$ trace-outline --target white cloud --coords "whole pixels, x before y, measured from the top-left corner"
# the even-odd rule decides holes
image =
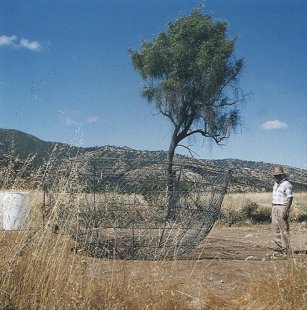
[[[306,162],[303,166],[304,169],[307,169],[307,164]]]
[[[278,120],[271,120],[266,122],[261,125],[262,129],[266,130],[283,129],[287,128],[288,127],[287,123],[282,122]]]
[[[91,116],[87,118],[87,122],[91,124],[93,124],[97,123],[97,122],[99,119],[99,117]]]
[[[7,46],[5,47],[24,48],[33,51],[40,51],[42,48],[41,44],[37,41],[29,41],[28,39],[22,38],[19,40],[18,41],[18,37],[15,35],[10,36],[2,35],[0,37],[0,47],[3,46],[1,47]]]
[[[15,43],[17,39],[18,38],[14,35],[10,36],[2,35],[0,37],[0,46],[13,46],[17,43]]]
[[[34,41],[30,42],[29,40],[22,38],[20,41],[20,47],[23,47],[30,50],[35,51],[39,51],[41,48],[41,46],[39,42],[38,41]]]
[[[99,120],[100,118],[97,116],[90,116],[84,119],[80,119],[80,112],[76,111],[72,111],[69,113],[68,113],[62,109],[59,109],[58,112],[60,116],[61,121],[67,126],[82,126],[86,124],[86,123],[91,124],[96,124]]]
[[[61,109],[59,110],[58,111],[58,112],[60,115],[61,122],[64,123],[65,126],[79,126],[82,124],[74,118],[69,115],[64,111]],[[74,113],[72,114],[77,114],[75,113]]]
[[[73,119],[69,117],[66,117],[64,121],[66,123],[64,124],[68,126],[75,125],[80,125],[78,122]]]

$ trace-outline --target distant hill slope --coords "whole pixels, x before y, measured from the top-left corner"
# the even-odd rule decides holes
[[[66,144],[54,142],[47,142],[40,139],[34,136],[17,130],[11,129],[0,129],[0,157],[9,155],[14,156],[18,156],[20,160],[25,160],[31,155],[35,155],[34,165],[37,166],[48,160],[53,152],[56,152],[59,160],[65,157],[74,156],[84,150],[79,148]]]
[[[96,147],[90,148],[80,148],[61,143],[44,141],[23,132],[11,129],[0,129],[0,168],[1,169],[5,168],[5,160],[1,159],[11,157],[18,157],[20,161],[25,161],[30,155],[36,155],[31,165],[36,168],[52,158],[60,163],[70,158],[77,158],[86,164],[92,160],[107,157],[117,158],[121,156],[121,164],[119,169],[129,169],[128,165],[122,162],[132,160],[140,161],[145,160],[166,160],[166,152],[160,151],[140,151],[128,148],[123,148],[111,146]],[[273,180],[271,173],[274,165],[269,163],[239,160],[240,159],[225,159],[221,160],[201,160],[205,165],[221,169],[231,170],[232,180],[228,190],[237,192],[262,191],[271,191]],[[293,167],[285,166],[289,178],[293,185],[295,190],[307,191],[307,172],[306,170]],[[190,158],[178,154],[176,159],[189,161],[193,164]],[[190,173],[197,173],[193,168]]]
[[[233,188],[232,189],[236,191],[245,191],[249,189],[253,189],[263,191],[271,191],[272,185],[274,182],[272,174],[274,164],[262,162],[240,160],[238,159],[224,159],[220,160],[207,160],[206,162],[216,167],[221,168],[230,169],[232,173],[233,179],[232,183]],[[307,191],[307,171],[303,169],[283,165],[284,169],[287,173],[287,177],[291,182],[295,190]]]

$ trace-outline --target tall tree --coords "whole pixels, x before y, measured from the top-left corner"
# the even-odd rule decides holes
[[[145,83],[141,94],[150,102],[155,103],[157,110],[171,121],[173,125],[173,131],[168,152],[168,166],[167,170],[168,176],[168,219],[175,219],[176,211],[174,200],[174,184],[173,161],[176,148],[182,140],[193,135],[198,135],[212,140],[219,144],[230,136],[230,133],[239,125],[239,103],[244,100],[244,96],[237,84],[238,77],[243,68],[243,59],[235,60],[233,56],[236,37],[228,38],[227,34],[228,24],[223,21],[215,21],[210,14],[202,14],[202,8],[197,8],[189,15],[178,18],[175,22],[169,21],[167,30],[160,33],[151,42],[143,41],[139,51],[130,49],[133,67],[138,70]]]

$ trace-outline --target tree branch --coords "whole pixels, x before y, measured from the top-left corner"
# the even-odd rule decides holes
[[[230,137],[228,136],[230,135],[221,136],[217,134],[215,135],[203,130],[199,129],[198,130],[194,130],[187,133],[185,137],[188,137],[194,134],[198,133],[205,137],[210,138],[211,138],[218,144],[220,144],[220,142]]]
[[[190,147],[183,145],[180,144],[176,145],[187,149],[189,152],[192,158],[195,158],[192,153],[193,153],[199,157],[199,154],[198,154],[190,149]]]

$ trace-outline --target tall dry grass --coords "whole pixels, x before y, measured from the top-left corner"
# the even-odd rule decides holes
[[[249,286],[247,292],[239,299],[236,302],[240,309],[307,309],[307,258],[298,260],[290,256],[287,262],[287,267],[285,273],[263,274],[258,274]]]
[[[146,271],[146,275],[137,278],[129,276],[124,264],[116,261],[102,261],[84,256],[70,250],[73,246],[66,236],[54,235],[50,231],[42,230],[33,237],[30,243],[27,237],[20,241],[18,236],[1,236],[1,240],[6,239],[10,244],[10,250],[1,253],[0,301],[2,306],[7,309],[142,309],[146,308],[151,309],[185,309],[184,296],[176,291],[176,283],[170,283],[160,286],[158,279],[153,279],[150,273],[150,268]]]
[[[193,276],[193,266],[197,261],[191,263],[191,270],[187,270],[186,280],[184,286],[176,272],[179,261],[172,261],[172,267],[162,273],[164,261],[150,262],[125,261],[91,258],[77,248],[71,238],[64,233],[54,234],[52,230],[52,226],[56,219],[56,207],[60,201],[54,201],[54,206],[47,218],[43,220],[42,210],[43,196],[41,191],[31,191],[31,203],[32,207],[30,229],[23,231],[0,231],[0,308],[5,309],[28,309],[140,309],[302,309],[307,308],[306,299],[307,284],[306,265],[306,260],[297,261],[289,256],[288,267],[285,273],[277,272],[271,275],[258,275],[246,289],[240,298],[231,298],[221,296],[205,289],[199,289],[195,295],[191,294],[190,280]],[[65,179],[59,181],[59,186],[61,193],[70,192],[75,173],[73,170]],[[18,189],[18,184],[22,184],[24,190],[24,184],[19,180],[13,180],[11,188]],[[128,268],[135,263],[135,269]],[[10,180],[12,176],[7,176],[5,180]],[[5,190],[10,190],[10,186],[6,186]]]
[[[21,237],[16,235],[6,236],[1,235],[1,254],[0,301],[3,309],[305,309],[307,305],[307,286],[306,261],[299,261],[289,258],[286,272],[277,272],[270,275],[258,274],[249,285],[243,286],[244,292],[240,298],[227,298],[204,289],[194,296],[190,294],[189,280],[183,288],[180,278],[176,276],[175,268],[163,273],[161,272],[163,262],[149,262],[139,268],[128,268],[131,263],[136,265],[140,262],[105,260],[91,258],[71,250],[74,246],[66,236],[53,234],[49,231],[42,230],[33,235],[29,235]],[[187,278],[192,275],[192,271],[187,271]],[[181,262],[172,262],[175,266]]]
[[[224,198],[222,207],[226,209],[230,208],[232,209],[239,210],[243,208],[248,202],[254,202],[259,205],[267,207],[271,207],[272,192],[255,193],[250,192],[248,193],[227,193]],[[293,206],[292,204],[293,209],[300,209],[307,210],[307,192],[294,192]]]

